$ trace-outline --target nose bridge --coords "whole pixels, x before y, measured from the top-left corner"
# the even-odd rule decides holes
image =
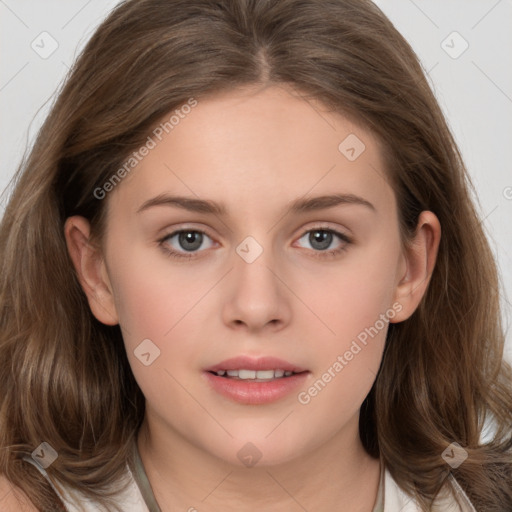
[[[255,306],[256,302],[268,304],[274,299],[278,291],[275,275],[269,269],[275,267],[275,260],[271,243],[271,236],[267,234],[263,237],[260,233],[257,240],[255,236],[249,235],[236,247],[235,271],[237,292],[245,294],[248,301],[253,301]]]
[[[226,322],[239,324],[243,323],[251,329],[260,328],[269,323],[273,324],[286,322],[289,314],[282,283],[278,277],[277,262],[272,247],[270,234],[253,236],[249,235],[238,244],[235,249],[234,267],[232,277],[231,295],[226,302],[224,314]]]

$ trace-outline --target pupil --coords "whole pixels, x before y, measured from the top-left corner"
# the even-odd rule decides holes
[[[319,231],[314,231],[310,233],[309,240],[314,248],[316,243],[320,244],[315,248],[322,250],[327,249],[330,245],[332,241],[332,233],[322,230],[317,230]]]
[[[184,250],[191,251],[198,249],[201,245],[202,241],[202,234],[198,232],[192,231],[187,232],[183,232],[179,234],[179,241],[180,245]]]

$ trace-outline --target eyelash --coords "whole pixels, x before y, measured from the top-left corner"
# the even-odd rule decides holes
[[[305,235],[312,232],[325,232],[330,233],[338,237],[344,244],[339,248],[331,250],[313,250],[314,257],[325,258],[331,258],[336,256],[347,250],[347,246],[353,242],[353,241],[350,237],[331,228],[323,227],[316,227],[306,231],[298,238],[301,239]],[[158,240],[159,245],[168,257],[180,260],[187,260],[196,257],[197,252],[183,253],[176,251],[165,246],[166,241],[181,233],[188,233],[192,232],[201,234],[211,238],[207,233],[198,229],[182,229],[173,232]]]

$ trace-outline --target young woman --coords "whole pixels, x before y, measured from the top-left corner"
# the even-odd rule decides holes
[[[94,34],[69,76],[26,162],[21,167],[0,228],[0,438],[1,510],[240,511],[512,511],[511,368],[502,360],[503,344],[496,266],[470,197],[470,183],[456,145],[412,49],[372,1],[359,0],[129,0],[120,4]],[[493,433],[483,443],[482,430],[490,424]]]

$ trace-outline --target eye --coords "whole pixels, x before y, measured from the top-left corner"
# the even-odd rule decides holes
[[[186,259],[195,257],[201,249],[210,248],[214,245],[212,239],[203,231],[192,229],[182,229],[165,236],[158,241],[160,246],[168,256],[178,259]],[[306,231],[298,241],[305,239],[310,244],[315,256],[320,257],[333,257],[346,250],[348,245],[352,243],[351,238],[344,234],[329,228],[321,227]],[[333,249],[331,244],[338,239],[338,246]],[[209,246],[203,247],[206,240],[210,241]]]
[[[189,258],[194,257],[198,250],[203,246],[203,242],[208,238],[211,242],[211,238],[203,231],[189,229],[176,231],[159,240],[159,242],[162,248],[169,256],[177,258]],[[207,248],[212,246],[214,243],[211,243]]]
[[[338,232],[338,231],[328,228],[321,227],[310,230],[308,230],[298,241],[305,239],[310,244],[312,249],[316,252],[315,256],[322,257],[336,256],[338,254],[346,250],[348,245],[352,243],[352,240],[346,235]],[[332,248],[332,242],[336,240],[337,237],[340,241],[337,247]]]

